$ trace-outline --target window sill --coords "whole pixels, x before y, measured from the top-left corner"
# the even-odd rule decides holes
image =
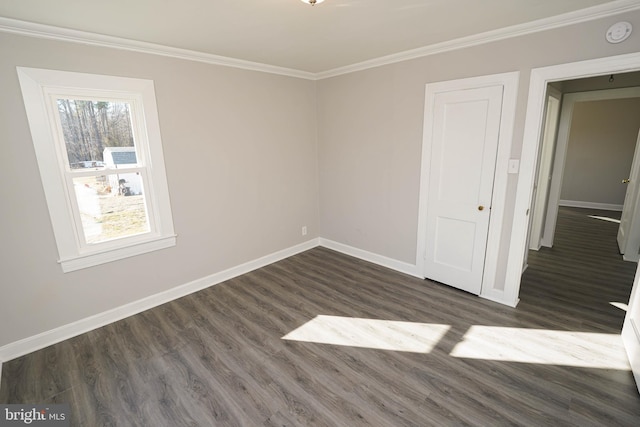
[[[61,265],[63,272],[65,273],[91,267],[110,262],[171,247],[176,245],[176,235],[171,235],[140,243],[134,245],[107,250],[101,252],[84,255],[80,255],[58,261]]]

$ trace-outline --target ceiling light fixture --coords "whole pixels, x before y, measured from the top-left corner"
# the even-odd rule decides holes
[[[325,0],[300,0],[302,1],[313,6],[316,4],[319,4],[323,2]]]

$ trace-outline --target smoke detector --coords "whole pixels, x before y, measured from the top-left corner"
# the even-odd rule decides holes
[[[632,26],[629,22],[623,21],[612,25],[606,32],[606,40],[610,43],[618,43],[622,42],[628,38],[631,34],[632,30]]]

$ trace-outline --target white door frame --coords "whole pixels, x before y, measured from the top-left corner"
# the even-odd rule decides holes
[[[556,225],[565,165],[574,107],[577,102],[599,101],[603,100],[633,98],[640,97],[640,87],[629,88],[609,89],[565,94],[562,103],[562,109],[558,134],[556,152],[556,158],[553,169],[553,177],[549,197],[545,226],[542,241],[542,245],[546,247],[552,247],[554,238]],[[603,209],[608,207],[603,205]]]
[[[490,86],[502,85],[504,89],[503,95],[502,116],[496,162],[489,228],[485,258],[485,266],[483,274],[483,283],[480,296],[489,299],[502,302],[502,290],[494,288],[497,266],[500,238],[502,230],[507,188],[509,158],[511,150],[517,95],[519,72],[506,73],[449,81],[430,83],[426,85],[425,94],[478,88]],[[426,116],[431,107],[426,104],[429,100],[425,95],[425,123],[422,147],[421,180],[420,187],[418,219],[417,254],[416,264],[418,273],[424,277],[425,257],[427,245],[426,239],[427,221],[427,205],[429,181],[430,138],[425,137],[432,129],[431,118]]]
[[[527,235],[532,194],[538,157],[538,152],[544,109],[546,87],[550,82],[618,73],[640,71],[640,53],[629,54],[533,69],[531,73],[519,175],[516,194],[514,215],[510,241],[504,288],[505,296],[508,305],[515,306],[518,301],[522,272],[522,266],[524,255],[528,245]]]
[[[539,250],[542,245],[543,232],[546,222],[546,214],[551,197],[550,198],[551,187],[553,183],[551,179],[553,172],[553,166],[555,162],[555,155],[558,139],[558,129],[561,117],[562,99],[563,94],[557,89],[547,86],[545,118],[539,157],[540,161],[537,168],[536,181],[534,188],[532,210],[529,233],[529,249]],[[528,252],[525,252],[525,265],[526,261]]]

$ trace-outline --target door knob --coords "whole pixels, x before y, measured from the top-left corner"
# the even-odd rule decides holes
[[[483,205],[479,205],[481,206],[478,206],[478,210],[480,211],[484,210],[484,206]]]
[[[628,184],[630,181],[630,179],[623,179],[622,182],[624,184]]]

